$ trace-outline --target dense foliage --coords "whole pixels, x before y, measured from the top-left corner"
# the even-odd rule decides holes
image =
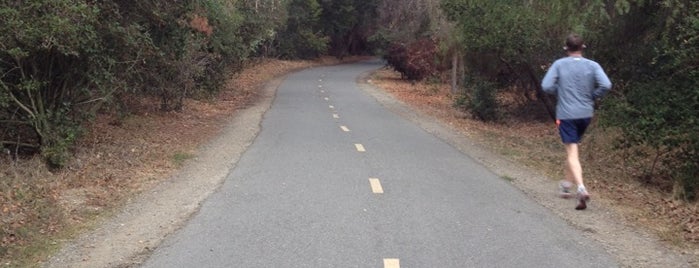
[[[402,74],[404,78],[412,80],[421,80],[431,76],[436,76],[441,69],[437,65],[437,60],[435,56],[437,52],[437,43],[433,40],[424,38],[414,41],[407,45],[395,43],[390,47],[388,48],[387,53],[384,57],[389,65],[393,66],[394,69]]]
[[[624,14],[611,19],[612,30],[600,32],[600,59],[612,68],[618,85],[614,98],[609,103],[604,123],[611,127],[616,127],[622,131],[624,137],[618,141],[621,148],[631,150],[636,157],[642,159],[649,158],[653,161],[640,169],[644,172],[641,176],[648,181],[653,177],[673,177],[673,191],[678,198],[696,200],[699,189],[699,60],[699,1],[639,1],[626,6]]]
[[[291,0],[289,7],[289,16],[284,30],[281,34],[279,52],[282,57],[287,58],[304,58],[302,59],[316,58],[327,51],[328,42],[328,38],[321,30],[321,18],[322,10],[320,5],[317,0]]]
[[[372,48],[368,42],[369,38],[374,31],[377,11],[377,1],[353,0],[321,0],[322,12],[323,31],[329,38],[329,53],[341,59],[344,55],[357,55],[369,52]]]
[[[137,62],[139,57],[126,52],[144,39],[137,28],[122,25],[117,21],[103,21],[108,18],[118,18],[118,14],[113,14],[97,6],[78,1],[66,0],[62,1],[34,1],[29,4],[6,0],[0,10],[0,81],[0,119],[3,126],[1,135],[3,145],[13,145],[16,150],[39,150],[54,165],[63,165],[67,148],[76,137],[80,120],[89,115],[115,91],[125,87],[121,78],[129,75],[130,66],[121,62]],[[126,51],[113,51],[122,49]]]

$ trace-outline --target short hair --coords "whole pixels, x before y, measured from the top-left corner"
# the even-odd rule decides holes
[[[572,52],[581,51],[586,47],[583,40],[579,35],[575,34],[572,34],[568,35],[565,41],[565,49]]]

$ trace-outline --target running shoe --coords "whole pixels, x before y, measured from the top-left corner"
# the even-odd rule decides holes
[[[585,210],[587,207],[587,203],[589,202],[590,198],[590,196],[586,190],[581,190],[583,191],[578,191],[577,195],[578,203],[576,207],[574,208],[577,210]]]
[[[571,191],[573,184],[568,181],[564,180],[561,180],[559,184],[559,197],[566,199],[572,198],[573,197],[573,193]]]

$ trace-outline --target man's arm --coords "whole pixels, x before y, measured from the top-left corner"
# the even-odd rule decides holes
[[[595,79],[597,84],[595,90],[592,95],[596,98],[599,98],[603,96],[611,89],[612,85],[611,81],[605,73],[603,69],[597,64],[595,71]]]
[[[553,63],[545,75],[541,83],[542,90],[547,93],[550,94],[555,94],[557,93],[557,89],[558,75],[557,66],[556,62]]]

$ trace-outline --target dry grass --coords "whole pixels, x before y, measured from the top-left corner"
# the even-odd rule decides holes
[[[454,108],[454,99],[450,93],[450,87],[445,84],[425,83],[413,83],[401,80],[400,75],[390,70],[382,69],[374,74],[372,82],[403,101],[459,129],[463,134],[508,158],[547,175],[552,178],[563,178],[563,163],[565,152],[559,140],[557,129],[541,104],[529,102],[518,93],[501,94],[497,99],[505,112],[505,118],[499,123],[485,123],[474,119],[467,113]],[[625,217],[627,221],[643,228],[647,228],[672,245],[684,252],[699,252],[699,206],[695,203],[689,203],[672,199],[672,194],[658,189],[656,184],[642,183],[635,179],[640,167],[636,165],[630,165],[625,152],[612,150],[612,145],[617,134],[613,131],[599,128],[594,121],[581,147],[581,160],[585,171],[586,185],[595,195],[597,201],[602,202],[611,207]]]
[[[39,159],[35,158],[14,161],[5,156],[0,159],[0,220],[2,224],[0,231],[0,267],[35,267],[59,246],[60,241],[95,225],[100,218],[105,218],[132,196],[168,178],[188,159],[196,156],[198,147],[218,134],[235,111],[251,104],[257,99],[257,92],[265,82],[291,71],[308,67],[340,63],[332,58],[325,58],[315,61],[258,60],[228,81],[226,87],[215,99],[203,100],[186,100],[184,112],[166,113],[157,111],[158,101],[153,99],[139,99],[133,114],[122,119],[112,114],[102,114],[85,126],[86,133],[75,146],[73,159],[65,169],[57,172],[50,172]]]

